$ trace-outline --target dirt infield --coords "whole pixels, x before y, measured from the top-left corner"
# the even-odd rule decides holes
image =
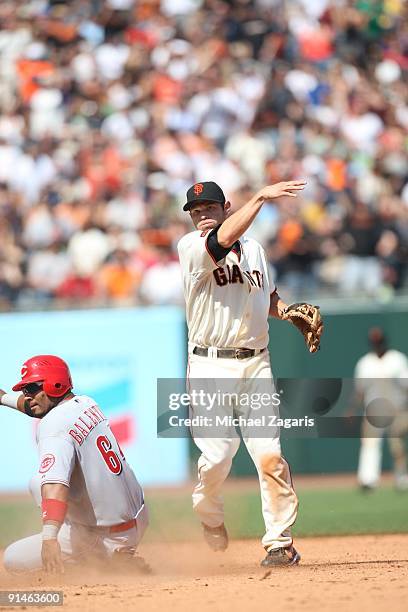
[[[180,612],[260,610],[270,608],[277,612],[284,610],[338,609],[344,611],[401,611],[407,609],[408,593],[408,535],[370,536],[297,539],[296,544],[303,557],[301,565],[294,568],[278,568],[267,573],[258,566],[263,551],[257,541],[233,541],[227,553],[211,553],[203,543],[145,544],[139,551],[152,567],[153,573],[149,575],[126,574],[116,575],[89,570],[67,574],[61,579],[37,574],[24,578],[9,576],[2,570],[0,574],[0,589],[62,589],[64,593],[64,609],[115,612],[139,609],[145,612],[174,609]]]

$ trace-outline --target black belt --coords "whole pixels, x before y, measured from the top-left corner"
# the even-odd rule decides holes
[[[227,358],[238,359],[240,360],[249,358],[264,352],[267,348],[259,349],[240,348],[222,349],[218,349],[216,348],[212,349],[196,346],[195,346],[192,352],[196,355],[206,357],[210,355],[216,358]]]

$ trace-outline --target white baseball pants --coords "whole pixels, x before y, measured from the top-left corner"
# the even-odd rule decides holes
[[[372,426],[368,420],[364,419],[362,427],[362,434],[359,457],[357,476],[359,484],[364,486],[373,487],[377,486],[380,480],[382,463],[383,437],[387,433],[390,450],[394,464],[394,472],[397,483],[401,476],[406,477],[408,473],[407,464],[407,454],[405,446],[405,438],[408,434],[408,412],[404,411],[396,414],[392,423],[388,428],[377,428]]]
[[[148,514],[146,506],[143,506],[137,517],[137,525],[124,532],[110,534],[108,528],[90,528],[77,524],[63,523],[58,535],[58,539],[61,549],[63,562],[74,563],[80,563],[89,558],[102,558],[111,556],[117,550],[129,547],[136,547],[140,542],[148,524]],[[3,562],[6,570],[13,573],[32,571],[39,571],[42,567],[41,553],[42,541],[42,534],[35,534],[14,543],[7,547],[4,553]]]
[[[267,551],[292,545],[291,527],[297,518],[298,500],[292,485],[290,470],[286,460],[282,457],[279,436],[279,428],[271,431],[271,437],[247,437],[242,429],[242,437],[257,470],[260,483],[263,519],[265,524],[265,533],[262,539],[262,544]],[[230,471],[233,458],[239,447],[240,437],[223,438],[196,436],[192,427],[193,438],[201,453],[198,463],[198,483],[193,493],[193,506],[201,521],[210,527],[216,527],[224,523],[224,510],[221,492],[222,486]],[[204,387],[209,392],[213,392],[220,384],[225,387],[225,379],[231,379],[231,386],[243,393],[265,393],[266,388],[271,395],[275,392],[268,350],[260,354],[244,360],[201,357],[190,353],[188,372],[189,389],[199,386]],[[267,409],[279,416],[278,407],[271,407]],[[248,417],[256,417],[257,413],[249,409]]]

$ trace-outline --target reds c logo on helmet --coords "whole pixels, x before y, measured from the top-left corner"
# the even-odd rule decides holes
[[[21,381],[12,387],[14,391],[21,391],[24,387],[30,383],[42,384],[43,391],[48,395],[55,397],[61,397],[71,390],[73,386],[69,368],[65,361],[58,357],[53,355],[38,355],[27,360],[23,365],[21,369]]]
[[[197,196],[201,194],[204,188],[203,185],[204,184],[198,183],[194,185],[194,192]]]

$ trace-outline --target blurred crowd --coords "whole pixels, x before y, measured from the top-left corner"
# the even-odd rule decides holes
[[[44,0],[2,0],[0,12],[0,309],[124,304],[182,303],[182,290],[175,246],[180,236],[191,228],[188,216],[182,212],[186,189],[195,181],[218,181],[236,209],[264,184],[303,177],[309,182],[301,199],[264,206],[250,233],[265,245],[280,291],[285,298],[322,294],[340,296],[363,295],[386,300],[407,287],[408,204],[408,100],[406,79],[408,66],[408,19],[404,0],[75,0],[67,2]]]

